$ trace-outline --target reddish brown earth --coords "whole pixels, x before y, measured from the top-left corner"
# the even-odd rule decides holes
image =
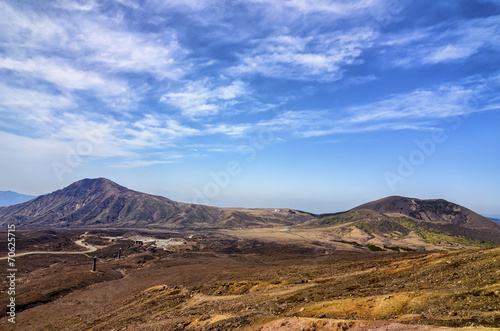
[[[433,253],[411,252],[328,252],[313,247],[235,238],[216,233],[184,237],[188,245],[173,247],[168,251],[146,249],[126,240],[115,242],[93,253],[99,258],[97,272],[91,272],[91,259],[83,254],[41,254],[21,256],[16,259],[18,270],[16,288],[17,309],[15,330],[293,330],[450,330],[454,328],[495,329],[500,328],[500,248]],[[55,239],[40,232],[22,234],[25,244],[19,252],[32,249],[67,247],[79,238],[81,233],[59,232]],[[7,304],[5,268],[1,268],[1,305]],[[13,329],[4,312],[0,322],[0,329]],[[103,243],[104,232],[98,237],[87,237],[88,242]],[[183,237],[182,233],[167,233],[165,237]],[[115,257],[120,246],[124,257],[119,260]]]

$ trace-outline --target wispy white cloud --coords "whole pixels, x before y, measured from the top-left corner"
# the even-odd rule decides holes
[[[34,16],[30,14],[35,8],[26,7],[22,11],[5,5],[13,15],[7,23],[9,27],[1,27],[11,30],[11,34],[21,34],[26,38],[22,46],[30,46],[22,52],[27,55],[32,51],[38,54],[42,53],[49,54],[70,55],[73,60],[82,61],[92,67],[100,64],[99,69],[109,72],[138,72],[155,74],[159,79],[168,78],[176,79],[183,75],[186,69],[186,64],[181,62],[186,53],[178,43],[173,29],[165,29],[160,33],[137,32],[128,27],[123,17],[117,16],[107,16],[93,3],[83,5],[75,2],[68,2],[63,6],[52,11],[46,10],[44,15]],[[93,14],[80,13],[73,11],[77,6],[81,10],[82,6]],[[61,12],[61,9],[70,9],[68,13]],[[79,56],[74,58],[75,53]]]
[[[53,124],[54,117],[59,113],[65,109],[70,109],[77,106],[73,99],[61,94],[55,94],[40,90],[41,91],[10,86],[0,83],[0,95],[3,95],[0,99],[0,128],[10,131],[22,131],[28,136],[36,136],[46,131],[48,127]]]
[[[288,35],[273,36],[265,39],[254,40],[255,48],[248,53],[241,56],[241,63],[230,70],[235,74],[247,73],[252,74],[259,74],[269,77],[284,79],[311,80],[336,80],[343,77],[343,66],[348,65],[360,60],[359,57],[363,50],[369,47],[372,41],[376,38],[378,33],[374,30],[369,28],[356,28],[349,31],[336,32],[308,37],[300,37]]]
[[[287,7],[295,8],[301,11],[306,13],[313,12],[318,12],[333,13],[341,15],[346,15],[351,14],[356,11],[372,7],[376,1],[367,1],[363,0],[355,1],[340,1],[322,0],[318,1],[308,0],[290,0],[288,1],[283,1],[283,5]]]
[[[54,21],[55,16],[51,14],[50,6],[37,6],[35,1],[32,6],[27,5],[21,8],[12,6],[5,2],[0,2],[0,11],[4,14],[0,23],[0,30],[3,36],[2,41],[7,45],[11,47],[24,47],[26,51],[40,50],[40,47],[46,42],[48,46],[57,39],[59,35],[64,33],[63,28]]]
[[[392,122],[390,123],[386,123],[372,124],[361,126],[356,127],[352,126],[351,127],[343,125],[335,125],[329,128],[312,130],[305,130],[301,133],[301,137],[309,138],[316,137],[326,136],[334,134],[349,134],[370,132],[385,131],[412,130],[429,130],[434,128],[433,124],[426,122],[419,122],[411,124],[405,123]]]
[[[200,130],[180,124],[178,121],[164,116],[148,114],[142,119],[132,123],[122,122],[120,124],[123,128],[123,134],[116,132],[116,139],[126,145],[133,149],[139,150],[144,149],[158,149],[167,148],[175,145],[176,140],[188,137],[196,136],[201,134]]]
[[[276,117],[270,120],[260,122],[259,125],[264,127],[277,128],[287,128],[294,129],[300,127],[304,124],[309,125],[312,123],[316,122],[323,117],[327,116],[329,111],[321,110],[303,110],[293,111],[289,110],[278,114]]]
[[[383,54],[389,57],[392,64],[397,66],[410,67],[450,62],[463,61],[469,58],[484,48],[498,51],[500,48],[500,16],[491,16],[491,17],[468,20],[440,23],[434,26],[413,30],[407,30],[393,35],[385,36],[380,40],[379,45],[383,47],[388,47],[387,52]]]
[[[65,150],[65,143],[62,141],[55,141],[49,138],[38,138],[27,137],[27,136],[0,131],[0,137],[2,141],[0,148],[3,158],[15,160],[17,156],[23,156],[23,158],[28,158],[31,156],[35,156],[38,158],[44,155],[54,155],[60,153]]]
[[[95,96],[102,99],[108,104],[122,108],[135,105],[140,97],[137,93],[147,92],[142,88],[132,92],[132,86],[127,80],[130,74],[151,75],[160,81],[180,79],[191,66],[183,60],[187,52],[178,44],[174,29],[164,29],[159,33],[136,31],[130,27],[124,17],[119,15],[111,16],[102,11],[101,5],[91,2],[84,3],[71,1],[59,5],[52,3],[40,8],[33,4],[29,6],[10,5],[4,2],[0,2],[0,10],[8,15],[0,23],[0,39],[4,55],[0,63],[0,68],[21,73],[26,79],[26,88],[37,84],[32,80],[43,80],[55,85],[61,90],[79,90],[89,92],[91,97]],[[112,98],[120,95],[120,100]],[[74,101],[81,103],[82,99]]]
[[[208,125],[208,128],[204,131],[208,134],[224,134],[230,136],[240,136],[244,134],[250,130],[253,126],[250,124],[228,125],[230,124],[219,124],[214,126],[212,125]]]
[[[36,91],[31,89],[27,89],[8,86],[4,84],[0,84],[0,94],[3,96],[0,99],[0,105],[5,106],[4,111],[6,112],[10,109],[6,107],[11,107],[10,110],[29,109],[34,113],[38,115],[37,111],[40,110],[61,109],[75,106],[75,103],[70,99],[63,95],[57,95],[40,91]]]
[[[113,168],[117,168],[121,169],[126,168],[133,168],[144,167],[162,164],[168,164],[175,163],[175,161],[169,160],[125,160],[118,163],[116,163],[109,165]]]
[[[187,9],[193,11],[198,11],[210,6],[212,1],[208,0],[172,0],[168,1],[154,0],[149,1],[151,7],[155,7],[163,9],[167,8],[168,9],[174,8]]]
[[[93,90],[96,94],[115,95],[123,93],[127,90],[127,84],[119,81],[110,79],[96,72],[87,70],[80,70],[70,65],[65,61],[60,59],[36,57],[22,61],[9,58],[0,58],[0,68],[19,72],[29,74],[32,78],[39,79],[55,84],[60,90]]]
[[[479,46],[476,42],[476,45],[471,44],[465,45],[446,45],[434,50],[432,53],[422,59],[423,63],[433,64],[443,62],[448,62],[467,58],[476,53]]]
[[[207,1],[145,1],[140,5],[128,0],[119,0],[108,3],[93,1],[55,2],[41,8],[41,3],[22,4],[0,0],[0,10],[5,18],[0,23],[0,73],[7,78],[0,85],[0,129],[41,140],[37,146],[51,153],[58,148],[65,154],[65,144],[76,145],[87,138],[85,133],[98,130],[103,138],[88,156],[102,158],[112,156],[126,158],[122,166],[148,166],[172,161],[157,156],[160,150],[180,150],[187,146],[196,146],[205,153],[229,150],[245,138],[263,128],[276,131],[276,136],[315,137],[338,133],[432,128],[440,119],[475,111],[464,106],[479,90],[472,85],[450,82],[441,86],[415,88],[407,93],[387,94],[372,90],[363,105],[347,107],[342,99],[323,98],[318,106],[313,99],[317,90],[352,93],[359,85],[378,80],[383,84],[384,76],[370,69],[381,64],[372,60],[373,50],[379,50],[389,65],[380,67],[393,70],[395,66],[405,68],[463,61],[484,50],[498,51],[500,43],[498,17],[456,20],[390,34],[391,28],[381,29],[381,17],[399,14],[401,7],[394,1],[285,0],[279,1],[252,0],[234,3]],[[290,107],[298,110],[276,113],[270,110]],[[152,14],[146,12],[151,8],[159,9]],[[480,108],[494,107],[498,102]]]
[[[54,3],[48,5],[55,6],[56,6],[60,9],[70,10],[75,11],[93,11],[98,5],[97,1],[91,0],[87,0],[83,1],[57,1]]]
[[[353,86],[365,84],[370,82],[378,80],[378,79],[379,78],[374,75],[367,75],[365,76],[359,76],[351,77],[346,80],[346,85],[349,86]]]
[[[200,130],[196,129],[182,125],[176,120],[172,119],[168,117],[150,114],[146,114],[144,118],[132,124],[134,128],[140,131],[148,131],[153,132],[160,135],[164,138],[177,138],[191,136],[200,134]]]
[[[175,34],[171,31],[164,31],[162,35],[142,33],[140,34],[129,31],[119,23],[117,27],[109,26],[101,20],[82,22],[77,41],[73,46],[79,51],[91,53],[83,59],[89,62],[104,65],[107,70],[122,72],[150,73],[161,79],[177,79],[183,76],[188,66],[180,60],[187,54],[178,43]]]
[[[245,85],[242,81],[237,80],[228,85],[215,86],[207,80],[191,81],[177,91],[164,94],[159,100],[181,109],[183,115],[193,117],[216,115],[224,108],[234,103],[239,97],[243,96],[247,93]]]
[[[259,122],[258,126],[266,130],[270,130],[277,137],[281,135],[304,136],[304,132],[309,131],[322,131],[325,125],[331,124],[331,119],[329,118],[330,112],[326,110],[296,110],[292,111],[288,110],[280,113],[272,119]]]
[[[486,107],[471,107],[472,100],[488,93],[488,86],[477,80],[472,85],[470,79],[463,80],[464,85],[445,85],[427,89],[419,89],[406,93],[395,94],[387,97],[382,100],[343,109],[315,111],[311,110],[289,111],[283,112],[273,119],[259,123],[259,125],[281,133],[291,133],[297,136],[306,137],[316,137],[334,134],[402,130],[427,130],[439,127],[440,120],[467,115],[471,113],[488,110]]]
[[[310,14],[321,13],[331,15],[335,15],[334,18],[337,17],[357,15],[361,15],[364,11],[373,9],[384,5],[384,1],[372,0],[369,1],[363,0],[352,1],[336,0],[275,0],[271,1],[263,0],[249,0],[250,3],[264,4],[274,11],[285,12],[295,11],[304,14]]]
[[[445,118],[455,116],[462,115],[470,111],[467,102],[473,94],[473,90],[458,86],[443,86],[434,90],[418,90],[403,94],[394,95],[381,101],[362,106],[349,109],[352,116],[345,120],[349,123],[359,123],[400,119],[430,119]]]

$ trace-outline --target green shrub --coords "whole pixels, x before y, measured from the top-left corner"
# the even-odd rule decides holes
[[[365,246],[367,247],[372,251],[385,251],[384,249],[372,244],[369,244]]]

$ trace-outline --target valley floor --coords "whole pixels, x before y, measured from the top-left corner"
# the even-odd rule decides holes
[[[16,261],[19,270],[16,282],[16,330],[452,330],[456,328],[480,330],[499,329],[500,322],[500,247],[452,252],[356,252],[316,249],[310,244],[264,241],[234,237],[218,233],[186,237],[187,245],[172,247],[165,250],[136,245],[130,240],[115,241],[93,252],[98,258],[97,272],[91,272],[92,259],[83,254],[36,254],[19,256]],[[44,250],[85,251],[85,247],[75,244],[81,233],[70,232],[49,236],[43,233],[24,234],[26,244],[18,251]],[[1,268],[2,292],[0,305],[7,305],[5,268]],[[85,239],[88,245],[102,247],[107,242],[96,236]],[[0,329],[8,329],[13,326],[2,311]],[[116,257],[118,248],[122,248],[122,259]],[[178,237],[183,234],[163,234]]]

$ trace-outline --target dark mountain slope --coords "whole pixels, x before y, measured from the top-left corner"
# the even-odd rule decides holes
[[[401,214],[415,219],[433,223],[450,224],[475,229],[484,228],[488,229],[493,228],[500,230],[500,225],[496,224],[489,219],[478,214],[464,207],[442,199],[435,199],[423,200],[398,196],[392,196],[367,203],[354,208],[353,210],[367,209],[376,211],[380,213],[389,214]]]
[[[361,205],[346,212],[330,215],[325,215],[318,220],[310,222],[310,226],[337,226],[342,233],[349,233],[354,229],[362,230],[368,236],[376,236],[390,240],[395,239],[402,240],[417,236],[425,243],[440,246],[444,245],[450,247],[454,245],[465,246],[488,246],[500,243],[500,225],[466,208],[442,199],[432,200],[425,200],[396,196],[392,196]]]
[[[65,188],[18,205],[0,208],[0,224],[15,222],[19,227],[32,228],[112,227],[205,227],[248,226],[262,226],[270,223],[287,224],[293,224],[305,217],[301,215],[287,216],[269,213],[256,215],[240,210],[226,210],[214,207],[176,202],[164,197],[151,195],[127,189],[105,178],[84,179],[74,183]]]
[[[166,222],[172,225],[182,226],[191,224],[195,221],[200,223],[215,224],[223,212],[218,208],[199,205],[194,205],[179,203],[163,197],[150,195],[130,190],[111,181],[103,178],[98,179],[86,179],[76,182],[65,188],[37,198],[31,201],[11,207],[0,208],[0,219],[2,223],[13,221],[24,227],[69,227],[92,226],[110,226],[129,227],[145,226],[153,224],[160,225]]]

